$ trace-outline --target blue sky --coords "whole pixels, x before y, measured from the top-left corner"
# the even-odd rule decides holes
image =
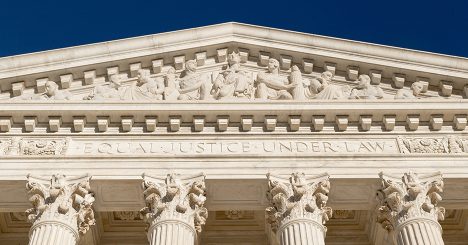
[[[266,26],[336,37],[459,56],[468,57],[468,0],[424,1],[407,0],[371,1],[336,1],[332,0],[286,1],[254,1],[235,0],[227,1],[187,1],[175,0],[159,1],[116,0],[112,1],[86,0],[75,1],[19,0],[3,0],[0,4],[0,57],[118,39],[232,21]]]

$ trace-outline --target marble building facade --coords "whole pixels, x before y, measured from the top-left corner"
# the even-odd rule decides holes
[[[217,25],[29,54],[0,58],[0,240],[0,244],[62,245],[137,244],[165,245],[266,244],[281,245],[350,244],[358,245],[468,244],[468,138],[466,131],[468,108],[468,59],[237,23],[225,23]]]

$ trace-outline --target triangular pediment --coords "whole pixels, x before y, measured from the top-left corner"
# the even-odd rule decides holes
[[[400,88],[406,90],[405,94],[411,94],[411,85],[415,82],[420,82],[424,87],[418,98],[461,98],[465,96],[465,86],[468,80],[468,59],[346,40],[236,23],[226,23],[217,25],[81,46],[2,58],[0,60],[0,86],[2,99],[29,97],[44,94],[46,81],[52,81],[59,85],[60,90],[70,93],[73,100],[80,100],[99,86],[106,86],[112,74],[119,74],[123,87],[134,85],[137,81],[138,69],[148,70],[151,77],[163,79],[169,68],[174,67],[178,78],[183,71],[187,60],[195,60],[198,67],[197,72],[208,76],[212,83],[226,68],[229,54],[234,51],[240,56],[240,68],[255,82],[257,74],[266,71],[269,58],[278,59],[281,77],[289,78],[293,65],[298,67],[304,79],[309,81],[321,76],[325,70],[334,73],[333,84],[351,89],[357,85],[360,75],[368,75],[371,80],[371,85],[382,90],[384,99],[393,99]],[[255,90],[250,97],[255,100]]]

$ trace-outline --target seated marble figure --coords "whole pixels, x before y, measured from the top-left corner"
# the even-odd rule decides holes
[[[206,74],[202,74],[197,71],[197,64],[195,60],[190,60],[185,63],[185,69],[182,73],[179,79],[179,86],[178,91],[180,95],[178,96],[178,100],[204,100],[209,98],[210,94],[209,94],[211,87],[211,83],[210,79]]]
[[[424,88],[424,84],[420,82],[415,82],[411,85],[411,89],[410,91],[403,89],[399,89],[395,95],[394,99],[414,99],[418,97],[422,92]]]
[[[290,100],[294,98],[291,92],[299,83],[290,83],[289,78],[280,76],[279,71],[279,63],[277,59],[270,58],[268,63],[267,72],[262,72],[257,75],[256,83],[257,85],[256,97],[260,99],[283,100]]]
[[[109,84],[99,86],[95,87],[91,93],[83,98],[85,100],[121,100],[122,98],[122,94],[121,79],[119,75],[117,74],[113,74],[115,75],[111,75],[109,80]]]
[[[228,64],[226,68],[218,75],[213,84],[213,89],[212,87],[211,93],[215,99],[245,98],[251,98],[252,89],[252,82],[246,73],[241,69],[240,65],[241,59],[238,53],[233,52],[227,56],[227,60]]]
[[[321,76],[311,80],[310,89],[310,93],[312,98],[325,100],[348,99],[349,95],[350,87],[346,85],[344,86],[339,86],[332,83],[333,73],[329,71],[326,71],[321,74]]]
[[[45,84],[45,92],[41,94],[30,95],[21,97],[21,99],[26,100],[71,100],[73,96],[71,93],[65,90],[59,90],[59,85],[52,81],[47,81]]]
[[[367,75],[360,75],[358,79],[358,85],[353,88],[349,97],[351,99],[381,99],[384,97],[384,93],[382,89],[377,85],[372,85],[370,84],[371,78]]]
[[[165,88],[163,78],[152,78],[150,75],[150,71],[141,69],[138,72],[138,79],[136,84],[131,86],[124,90],[122,97],[122,99],[127,100],[163,100],[163,95]]]

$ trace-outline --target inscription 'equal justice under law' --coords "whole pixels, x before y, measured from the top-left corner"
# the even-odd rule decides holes
[[[390,153],[399,152],[395,142],[391,141],[279,141],[267,140],[265,141],[236,141],[212,142],[208,141],[170,142],[137,142],[133,141],[125,142],[75,142],[76,145],[70,149],[76,149],[82,154],[131,154],[135,153],[144,154],[217,154],[221,153],[236,154],[247,154],[252,153],[257,154],[266,153],[301,153],[305,154],[310,153],[381,153],[386,152]],[[77,152],[72,150],[71,154]]]

